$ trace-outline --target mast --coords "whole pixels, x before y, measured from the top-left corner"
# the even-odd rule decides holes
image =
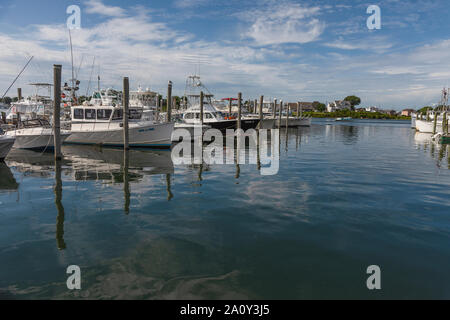
[[[72,101],[75,96],[74,87],[75,87],[74,82],[74,69],[73,56],[73,52],[72,41],[70,29],[69,30],[69,38],[70,42],[71,60],[71,70],[72,76],[71,80],[72,84]]]
[[[9,87],[8,88],[1,98],[3,99],[6,95],[10,89],[14,84],[26,68],[34,57],[35,56],[31,56],[31,57],[28,61],[27,63],[16,77]]]

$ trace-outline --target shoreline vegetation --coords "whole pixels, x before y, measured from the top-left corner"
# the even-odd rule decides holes
[[[315,118],[339,118],[350,117],[354,119],[372,119],[395,120],[411,120],[411,117],[409,116],[392,115],[379,112],[356,111],[344,110],[332,112],[303,112],[303,116],[309,116]]]

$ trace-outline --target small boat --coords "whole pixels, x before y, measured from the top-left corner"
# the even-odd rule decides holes
[[[13,146],[15,142],[15,139],[16,138],[7,136],[4,134],[0,134],[0,161],[3,161],[6,157]],[[1,129],[0,132],[1,133]]]
[[[351,117],[340,117],[335,119],[337,120],[335,121],[350,121],[354,119]]]
[[[19,121],[18,128],[6,132],[6,136],[10,137],[15,138],[14,148],[24,149],[47,150],[54,148],[54,139],[53,128],[47,120],[41,119],[34,119],[20,122]],[[61,130],[61,144],[70,136],[70,132],[66,130]]]

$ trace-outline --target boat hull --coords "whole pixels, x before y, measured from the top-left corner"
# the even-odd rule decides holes
[[[66,144],[97,145],[116,147],[123,147],[123,128],[116,126],[113,128],[108,128],[108,123],[103,124],[95,123],[84,123],[82,124],[72,124],[71,135],[65,141]],[[171,137],[174,126],[174,123],[165,123],[159,124],[138,122],[140,123],[129,123],[129,147],[136,148],[171,148]]]
[[[9,152],[12,148],[15,142],[15,139],[13,138],[4,137],[0,137],[0,161],[3,161],[7,156]]]
[[[419,132],[426,133],[433,133],[434,129],[434,121],[418,120],[415,121],[416,128]],[[442,123],[441,121],[437,121],[436,126],[436,133],[443,133],[442,127]]]
[[[7,132],[7,136],[14,137],[15,139],[14,148],[23,149],[33,149],[35,150],[50,149],[54,148],[54,139],[53,130],[50,128],[27,128],[25,129],[19,129]],[[61,143],[69,137],[70,133],[66,131],[61,131]]]

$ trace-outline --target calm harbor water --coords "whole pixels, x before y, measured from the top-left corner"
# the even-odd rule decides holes
[[[215,299],[402,298],[450,298],[450,149],[431,143],[427,135],[415,134],[408,122],[360,120],[344,123],[316,120],[310,128],[289,129],[288,135],[281,131],[280,173],[272,176],[262,176],[255,165],[174,166],[169,151],[130,151],[129,168],[123,165],[123,154],[120,150],[64,146],[65,161],[55,168],[51,155],[15,150],[0,168],[0,297],[14,299],[130,298],[143,299]],[[82,273],[82,291],[69,291],[66,286],[68,265],[79,265]],[[369,291],[366,286],[366,268],[371,265],[380,265],[382,291]]]

